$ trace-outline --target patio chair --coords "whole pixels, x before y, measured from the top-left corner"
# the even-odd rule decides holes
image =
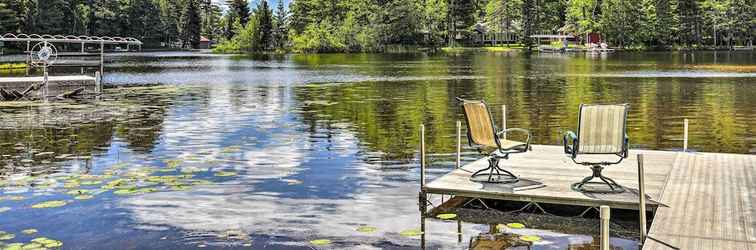
[[[463,108],[467,126],[467,136],[469,145],[476,148],[480,154],[487,156],[489,165],[485,168],[474,172],[470,178],[475,181],[477,176],[487,176],[487,182],[496,183],[515,183],[520,179],[512,173],[503,169],[498,165],[500,160],[509,158],[509,154],[516,153],[523,153],[531,149],[530,143],[531,135],[529,131],[521,128],[512,128],[499,131],[495,126],[491,115],[484,101],[476,101],[457,98],[460,101]],[[512,132],[516,132],[522,135],[527,135],[525,142],[504,139],[504,135]]]
[[[612,179],[603,175],[602,171],[606,166],[618,164],[624,159],[628,157],[629,139],[626,132],[627,113],[629,108],[628,104],[612,105],[590,105],[582,104],[580,108],[578,124],[578,134],[571,131],[566,133],[563,139],[565,153],[577,164],[590,166],[592,171],[592,176],[585,177],[582,181],[572,185],[573,190],[584,192],[607,193],[619,193],[624,192],[624,188],[618,184]],[[609,161],[597,160],[583,161],[576,159],[581,155],[613,155],[619,157],[617,161]],[[601,189],[590,189],[586,188],[586,184],[596,184],[609,186],[609,190]],[[599,178],[602,182],[590,182],[595,178]]]

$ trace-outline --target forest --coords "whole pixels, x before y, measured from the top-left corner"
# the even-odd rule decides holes
[[[156,47],[197,48],[202,35],[217,43],[216,52],[380,52],[392,47],[417,48],[437,48],[451,46],[471,46],[472,34],[485,32],[517,34],[517,43],[529,48],[536,42],[529,36],[537,34],[568,34],[580,38],[590,33],[597,33],[612,47],[631,49],[690,49],[731,48],[735,46],[750,46],[756,33],[756,1],[752,0],[293,0],[286,6],[282,0],[272,4],[267,1],[227,0],[222,6],[209,0],[0,0],[0,33],[20,33],[129,36],[142,40],[147,48]]]

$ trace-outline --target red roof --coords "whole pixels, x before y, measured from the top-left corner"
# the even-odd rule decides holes
[[[207,37],[201,36],[200,38],[200,42],[210,42],[210,41]]]

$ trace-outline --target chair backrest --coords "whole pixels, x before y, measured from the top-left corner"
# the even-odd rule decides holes
[[[487,146],[498,146],[498,142],[493,121],[484,101],[478,101],[462,100],[462,105],[464,110],[468,131],[468,139],[470,143]]]
[[[618,105],[580,105],[578,137],[578,146],[577,153],[596,154],[617,154],[623,152],[624,140],[626,132],[626,124],[628,107],[627,103]]]

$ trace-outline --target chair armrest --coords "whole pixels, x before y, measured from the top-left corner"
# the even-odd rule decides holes
[[[526,143],[526,150],[532,150],[531,146],[530,148],[530,143],[532,136],[531,132],[529,130],[521,128],[511,128],[503,130],[497,132],[497,137],[501,138],[502,133],[503,134],[507,134],[511,132],[514,132],[525,133],[527,136],[525,143]]]
[[[567,131],[563,137],[563,141],[564,149],[565,154],[569,154],[573,156],[573,159],[576,154],[577,140],[577,136],[574,132],[570,131]]]
[[[623,158],[627,158],[629,155],[629,149],[630,145],[629,142],[629,138],[627,134],[625,134],[624,137],[622,152],[622,156]]]

